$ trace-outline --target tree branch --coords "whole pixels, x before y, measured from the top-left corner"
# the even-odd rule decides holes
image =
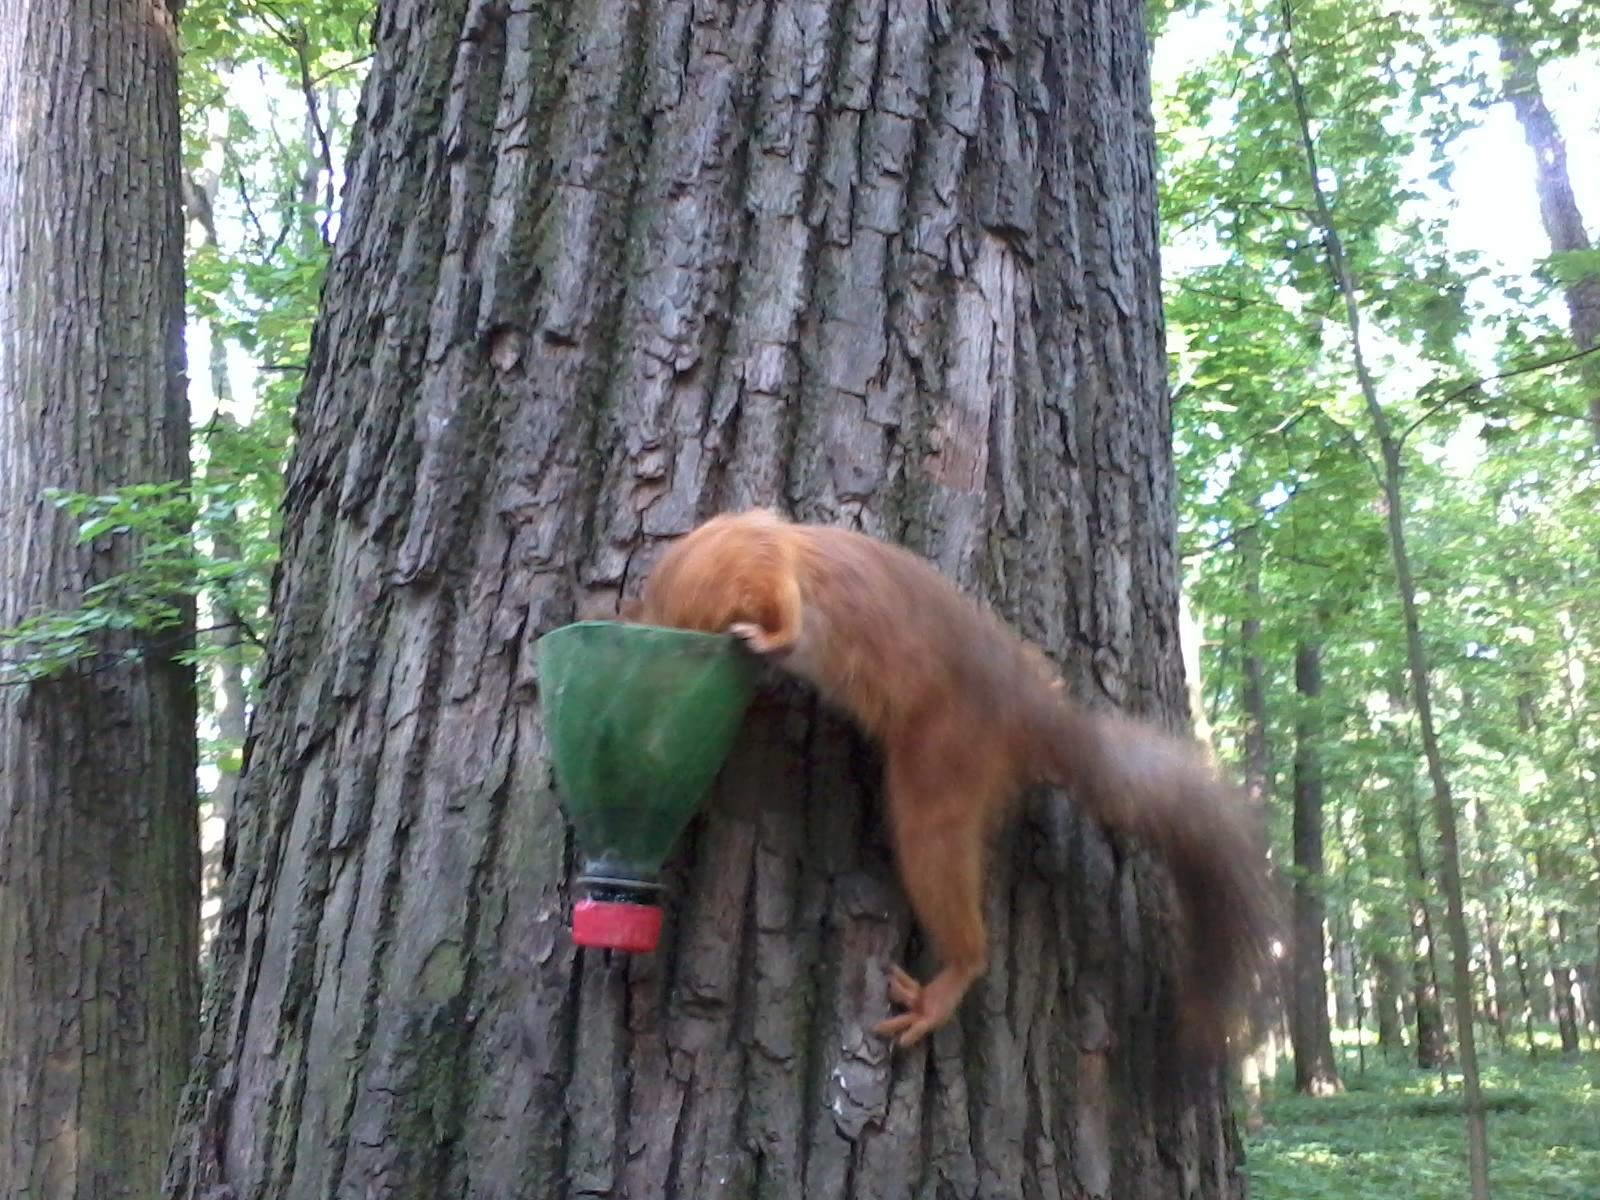
[[[1517,367],[1483,377],[1456,388],[1439,400],[1428,406],[1422,414],[1404,428],[1397,439],[1402,446],[1412,432],[1456,400],[1480,389],[1488,383],[1509,379],[1563,365],[1600,353],[1600,345]],[[1586,421],[1587,417],[1539,409],[1541,415]]]

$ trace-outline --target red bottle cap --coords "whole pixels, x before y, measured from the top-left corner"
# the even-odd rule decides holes
[[[663,916],[660,906],[584,899],[574,902],[572,924],[573,939],[576,945],[620,950],[633,953],[649,952],[656,948],[662,926]]]

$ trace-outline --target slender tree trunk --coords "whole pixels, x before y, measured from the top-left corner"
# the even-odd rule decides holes
[[[1181,721],[1172,464],[1162,348],[1144,15],[1137,3],[1070,3],[1007,13],[878,3],[538,6],[397,0],[384,8],[288,481],[277,615],[240,793],[237,843],[196,1079],[167,1182],[170,1197],[830,1197],[1243,1194],[1221,1073],[1178,1070],[1165,877],[1130,846],[1121,853],[1058,803],[1001,835],[989,881],[993,962],[956,1021],[913,1052],[894,1054],[868,1031],[888,1011],[883,969],[908,951],[911,925],[885,849],[875,764],[838,721],[804,704],[766,706],[673,863],[663,949],[634,959],[576,950],[565,927],[568,832],[551,785],[531,647],[576,614],[613,611],[667,544],[712,511],[760,502],[908,541],[1048,649],[1083,696]]]
[[[1534,60],[1513,32],[1507,30],[1499,35],[1500,57],[1505,70],[1503,87],[1534,157],[1534,179],[1542,223],[1553,253],[1583,252],[1592,246],[1571,182],[1564,140],[1543,96]],[[1563,289],[1568,310],[1570,334],[1578,350],[1594,350],[1600,343],[1600,271],[1574,277]],[[1592,357],[1584,363],[1582,375],[1589,389],[1588,410],[1593,441],[1600,448],[1600,365]]]
[[[1322,736],[1320,646],[1309,641],[1296,648],[1295,679],[1301,705],[1295,728],[1293,851],[1295,868],[1293,1029],[1296,1089],[1315,1095],[1331,1094],[1340,1088],[1329,1025],[1324,931],[1325,919],[1323,852],[1323,785],[1320,760],[1320,740]]]
[[[1494,883],[1493,853],[1495,844],[1495,836],[1490,818],[1482,802],[1471,807],[1471,823],[1477,844],[1477,888],[1483,899],[1482,937],[1485,953],[1490,991],[1489,1012],[1499,1049],[1503,1053],[1508,1045],[1511,999],[1511,987],[1504,958],[1500,925],[1496,914],[1499,907],[1499,893]]]
[[[1295,957],[1292,945],[1279,961],[1278,993],[1284,1002],[1280,1005],[1278,1026],[1278,1043],[1282,1048],[1282,1056],[1292,1058],[1294,1050],[1294,1033],[1293,1029],[1294,1013],[1293,997],[1295,989]],[[1292,914],[1293,910],[1293,898],[1292,885],[1282,887],[1281,909]],[[1268,1075],[1275,1078],[1276,1070]]]
[[[1564,1056],[1570,1059],[1576,1058],[1581,1052],[1580,1033],[1576,996],[1576,981],[1565,938],[1565,922],[1559,913],[1547,913],[1545,917],[1546,940],[1551,963],[1553,986],[1555,1017]]]
[[[1532,984],[1533,1010],[1536,1021],[1542,1025],[1553,1029],[1558,1025],[1557,1001],[1547,957],[1541,961],[1530,949],[1530,976]],[[1529,941],[1536,945],[1539,939],[1534,935]]]
[[[1417,1036],[1417,1065],[1425,1070],[1440,1067],[1449,1061],[1450,1055],[1439,998],[1433,952],[1432,922],[1429,907],[1419,894],[1413,903],[1412,918],[1413,1007]],[[1425,887],[1427,882],[1419,857],[1416,866],[1418,887]]]
[[[245,640],[242,630],[242,616],[227,595],[213,601],[212,617],[218,627],[212,635],[216,646],[213,686],[216,698],[215,722],[218,740],[228,747],[242,747],[247,733],[247,692],[244,674],[244,654]],[[239,778],[238,759],[230,753],[219,764],[216,785],[211,795],[212,814],[226,829],[234,820],[234,800]],[[212,553],[218,562],[239,562],[242,551],[231,532],[218,531]]]
[[[1498,924],[1494,918],[1492,906],[1486,905],[1481,926],[1481,936],[1487,961],[1488,1016],[1493,1028],[1498,1051],[1504,1053],[1508,1047],[1509,1029],[1509,984]]]
[[[1374,977],[1374,1007],[1380,1050],[1386,1062],[1399,1060],[1405,1053],[1403,1027],[1406,1020],[1403,1002],[1405,987],[1401,966],[1395,950],[1402,940],[1402,925],[1397,916],[1394,904],[1385,897],[1380,897],[1371,905],[1371,954]],[[1383,830],[1373,804],[1359,805],[1357,816],[1362,852],[1369,881],[1392,880],[1397,874],[1403,877],[1406,857],[1386,850]]]
[[[1347,914],[1341,912],[1336,914],[1331,924],[1330,944],[1333,973],[1334,1024],[1339,1029],[1352,1029],[1356,1020],[1356,958],[1351,940],[1352,932]]]
[[[1446,904],[1445,922],[1450,947],[1453,999],[1467,1111],[1470,1174],[1474,1200],[1486,1200],[1488,1193],[1488,1157],[1486,1128],[1476,1056],[1470,954],[1460,876],[1460,853],[1454,805],[1432,714],[1431,679],[1422,642],[1416,596],[1405,538],[1400,449],[1377,402],[1375,388],[1356,354],[1359,372],[1382,457],[1385,499],[1392,554],[1405,622],[1409,674],[1432,790],[1434,816],[1438,832],[1440,881]],[[1359,346],[1359,329],[1355,323],[1353,291],[1340,259],[1339,275],[1344,279],[1353,335]]]
[[[1595,937],[1595,956],[1583,971],[1588,1020],[1592,1035],[1592,1045],[1600,1049],[1600,924],[1593,930]],[[1597,878],[1600,878],[1600,839],[1593,807],[1585,793],[1583,804],[1588,830],[1590,851],[1596,865]],[[1600,772],[1595,772],[1590,778],[1600,778]]]
[[[242,617],[226,594],[210,598],[200,614],[201,625],[212,630],[203,636],[211,643],[211,694],[214,698],[215,739],[227,748],[217,761],[217,782],[202,808],[201,839],[200,949],[203,962],[213,939],[221,901],[228,832],[238,780],[238,755],[232,748],[242,749],[247,732],[247,692],[245,683]],[[225,341],[215,324],[209,331],[208,377],[215,410],[207,425],[208,457],[203,483],[216,483],[216,448],[238,430]],[[213,209],[219,178],[211,171],[184,181],[186,217],[200,227],[205,246],[215,249],[218,243]],[[214,562],[239,562],[242,553],[236,539],[225,532],[216,534],[209,550]],[[235,523],[230,517],[224,528],[231,528]]]
[[[5,678],[0,690],[0,1198],[147,1198],[155,1192],[191,1050],[197,997],[195,932],[197,873],[193,676],[175,657],[192,645],[193,621],[187,614],[174,629],[97,634],[89,657],[44,680]],[[175,12],[161,1],[61,4],[51,0],[0,0],[0,470],[0,630],[38,613],[75,609],[89,588],[133,567],[139,547],[124,533],[78,545],[74,522],[42,494],[50,487],[100,495],[122,486],[187,478],[189,428],[183,378],[183,278]]]
[[[1580,964],[1575,970],[1578,977],[1578,994],[1581,1004],[1581,1026],[1589,1031],[1591,1050],[1596,1049],[1600,1038],[1600,983],[1594,962]]]
[[[242,747],[247,734],[248,704],[244,672],[244,646],[243,617],[227,592],[213,599],[209,623],[217,627],[209,636],[215,647],[212,688],[216,696],[217,739],[228,745]],[[212,420],[212,433],[221,441],[240,432],[227,355],[227,344],[219,328],[210,329],[208,375],[216,410]],[[191,213],[201,226],[206,246],[218,246],[213,207],[218,179],[213,175],[188,189]],[[218,767],[218,780],[211,796],[212,813],[225,827],[232,821],[234,796],[239,774],[236,760],[226,756]],[[239,561],[243,552],[232,531],[237,523],[226,520],[210,551],[214,560],[225,563]],[[203,887],[206,900],[213,899],[215,884],[209,881]],[[214,867],[207,855],[207,874]]]
[[[1244,784],[1253,799],[1263,806],[1269,802],[1274,790],[1274,774],[1263,666],[1258,645],[1261,629],[1260,545],[1258,529],[1250,525],[1239,531],[1236,544],[1243,561],[1245,591],[1248,615],[1241,620],[1241,705],[1245,713],[1244,746]]]
[[[1523,1005],[1523,1016],[1524,1030],[1530,1059],[1537,1060],[1538,1054],[1535,1021],[1535,1009],[1533,992],[1530,983],[1530,976],[1521,941],[1514,933],[1511,940],[1516,963],[1519,987]]]
[[[1409,796],[1400,814],[1410,874],[1413,999],[1413,1018],[1417,1032],[1417,1065],[1424,1069],[1443,1069],[1451,1060],[1450,1046],[1440,1002],[1436,953],[1435,923],[1428,897],[1434,889],[1422,843],[1421,820]]]
[[[1582,759],[1584,750],[1585,710],[1576,682],[1583,674],[1571,633],[1563,632],[1564,668],[1561,673],[1571,734],[1571,747],[1575,757]],[[1591,1045],[1600,1044],[1600,928],[1596,928],[1596,958],[1576,967],[1579,983],[1579,995],[1584,1012],[1584,1022],[1591,1030]],[[1586,774],[1580,776],[1587,785],[1580,792],[1578,806],[1584,821],[1587,849],[1596,877],[1600,880],[1600,825],[1592,795],[1594,781],[1600,778],[1600,762],[1591,756]]]
[[[1460,875],[1460,853],[1455,808],[1433,717],[1431,676],[1423,643],[1405,529],[1401,446],[1390,425],[1364,358],[1360,316],[1355,287],[1322,185],[1306,99],[1295,68],[1289,0],[1284,0],[1285,34],[1284,61],[1288,67],[1319,229],[1327,252],[1333,286],[1343,301],[1355,370],[1371,428],[1380,453],[1388,535],[1406,633],[1408,673],[1433,795],[1433,808],[1440,846],[1440,877],[1446,899],[1446,924],[1451,949],[1453,998],[1457,1021],[1466,1114],[1469,1174],[1473,1200],[1489,1200],[1487,1129],[1476,1055],[1470,953]]]
[[[1384,950],[1373,953],[1374,975],[1374,1005],[1380,1052],[1386,1062],[1396,1061],[1404,1056],[1405,1052],[1401,998],[1404,988],[1399,959],[1390,951]]]
[[[1239,530],[1235,543],[1243,563],[1247,615],[1241,620],[1241,703],[1245,714],[1244,745],[1244,787],[1265,815],[1275,788],[1275,784],[1263,666],[1258,645],[1261,631],[1261,548],[1258,528],[1248,524]],[[1247,1127],[1254,1132],[1264,1127],[1262,1081],[1275,1077],[1277,1064],[1276,1032],[1264,1037],[1259,1045],[1244,1056],[1241,1065],[1241,1082],[1245,1097]],[[1269,1011],[1263,1024],[1274,1031],[1279,1024],[1283,998],[1280,989],[1273,988],[1267,999]]]
[[[200,944],[205,957],[215,936],[225,885],[230,834],[235,818],[235,804],[242,750],[247,734],[247,693],[245,681],[245,640],[242,630],[243,617],[227,595],[212,599],[210,617],[215,629],[208,635],[214,643],[211,662],[216,742],[223,747],[217,761],[216,783],[210,794],[206,821],[203,825]],[[220,529],[214,535],[211,550],[215,562],[240,561],[242,548],[231,534]]]

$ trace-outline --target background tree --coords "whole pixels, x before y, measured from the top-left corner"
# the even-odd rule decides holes
[[[183,21],[184,196],[190,225],[189,294],[191,345],[206,363],[193,377],[200,570],[196,572],[202,625],[200,711],[203,842],[203,937],[208,940],[219,907],[223,860],[246,729],[270,623],[269,582],[277,558],[278,516],[293,407],[307,364],[312,323],[338,214],[337,201],[373,15],[367,0],[326,0],[288,5],[245,0],[188,0]]]
[[[1382,497],[1406,639],[1406,666],[1430,783],[1439,844],[1441,882],[1445,895],[1455,1009],[1466,1102],[1470,1179],[1474,1200],[1487,1200],[1489,1193],[1487,1136],[1474,1034],[1474,1002],[1455,804],[1434,718],[1435,681],[1422,636],[1415,581],[1404,516],[1408,500],[1404,488],[1403,433],[1397,433],[1366,358],[1361,325],[1361,307],[1350,262],[1322,180],[1309,100],[1300,75],[1290,0],[1282,0],[1281,54],[1294,100],[1298,129],[1305,155],[1305,177],[1313,208],[1313,225],[1326,252],[1331,285],[1342,303],[1352,366],[1381,463]]]
[[[1332,595],[1338,608],[1322,630],[1327,825],[1324,930],[1359,978],[1342,1010],[1359,1016],[1367,995],[1397,994],[1396,956],[1412,958],[1418,1055],[1451,1083],[1476,1012],[1490,1013],[1491,979],[1527,978],[1537,1008],[1539,979],[1580,975],[1570,924],[1544,916],[1595,903],[1595,871],[1549,853],[1551,839],[1587,846],[1575,784],[1587,769],[1559,764],[1588,733],[1560,717],[1561,740],[1543,728],[1575,660],[1592,669],[1587,647],[1563,665],[1561,630],[1573,629],[1592,555],[1574,551],[1562,529],[1592,531],[1593,486],[1582,353],[1565,334],[1561,256],[1537,279],[1458,248],[1452,182],[1480,109],[1501,97],[1499,48],[1455,16],[1335,0],[1242,0],[1180,18],[1190,39],[1221,13],[1213,57],[1192,56],[1186,73],[1168,76],[1166,187],[1180,456],[1194,605],[1222,657],[1245,610],[1268,614],[1250,637],[1263,670],[1264,706],[1208,660],[1205,678],[1224,755],[1245,756],[1252,711],[1276,713],[1272,737],[1289,737],[1292,646],[1305,638],[1306,614]],[[1440,831],[1451,834],[1457,806],[1477,825],[1501,831],[1496,844],[1439,837],[1416,820],[1426,774]],[[1243,530],[1259,547],[1259,597],[1239,582]],[[1544,59],[1582,52],[1582,33],[1539,42]],[[1459,994],[1454,1028],[1436,1008],[1439,973]],[[1395,701],[1411,663],[1428,703]],[[1559,1035],[1557,1010],[1528,1027],[1539,1040]],[[1286,73],[1285,13],[1293,16],[1295,81]],[[1379,1027],[1399,1036],[1394,1004],[1379,1004]],[[1390,551],[1395,532],[1405,536],[1403,565]],[[1278,835],[1290,800],[1280,784]],[[1455,951],[1434,968],[1448,933]]]
[[[1083,695],[1170,719],[1180,703],[1167,405],[1163,381],[1142,11],[1135,4],[989,13],[860,6],[702,6],[565,10],[397,3],[382,15],[340,241],[299,417],[268,676],[242,782],[238,840],[196,1093],[168,1186],[174,1196],[226,1185],[242,1197],[424,1189],[461,1195],[901,1195],[945,1189],[1021,1195],[1025,1178],[1068,1193],[1235,1195],[1230,1126],[1216,1081],[1176,1079],[1161,875],[1066,816],[1009,835],[990,891],[997,959],[960,1019],[923,1050],[894,1058],[863,1030],[884,1008],[882,968],[903,950],[910,923],[887,866],[869,759],[837,723],[800,705],[756,723],[751,759],[727,773],[723,799],[747,810],[709,816],[678,859],[668,951],[630,962],[575,955],[561,925],[567,845],[543,753],[529,649],[536,636],[635,587],[656,552],[711,509],[763,501],[910,541],[1056,654]]]
[[[1551,250],[1549,269],[1563,297],[1571,339],[1578,351],[1594,351],[1600,341],[1600,257],[1595,254],[1569,170],[1565,140],[1543,92],[1539,74],[1540,61],[1555,52],[1570,54],[1580,45],[1586,32],[1592,38],[1597,31],[1595,14],[1585,9],[1558,9],[1544,0],[1528,5],[1470,7],[1465,10],[1470,21],[1487,25],[1495,34],[1503,72],[1501,86],[1532,153],[1540,219]],[[1587,409],[1593,441],[1600,448],[1600,361],[1590,357],[1581,367],[1588,397]]]
[[[1320,1095],[1341,1086],[1332,1052],[1328,1005],[1328,982],[1325,969],[1324,839],[1324,784],[1321,767],[1322,707],[1321,645],[1315,640],[1302,642],[1296,647],[1294,673],[1302,711],[1296,725],[1294,769],[1293,860],[1296,869],[1294,899],[1294,979],[1292,1035],[1294,1040],[1296,1088]]]
[[[162,2],[74,5],[4,0],[0,11],[0,385],[0,631],[0,830],[0,1197],[147,1197],[156,1187],[193,1042],[196,1001],[195,715],[192,671],[181,658],[193,641],[193,617],[179,578],[132,574],[144,550],[185,540],[188,418],[183,379],[183,292],[175,10]],[[50,489],[109,498],[81,523],[49,498]],[[176,502],[174,523],[128,512],[137,501]],[[64,637],[33,636],[56,613],[69,613]]]

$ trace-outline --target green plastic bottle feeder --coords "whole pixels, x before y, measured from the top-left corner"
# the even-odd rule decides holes
[[[546,635],[536,644],[540,691],[558,788],[573,826],[581,865],[574,882],[582,896],[573,905],[572,932],[577,945],[643,952],[655,949],[661,926],[659,873],[667,854],[704,797],[727,756],[754,692],[756,663],[733,637],[606,621],[572,623]]]

